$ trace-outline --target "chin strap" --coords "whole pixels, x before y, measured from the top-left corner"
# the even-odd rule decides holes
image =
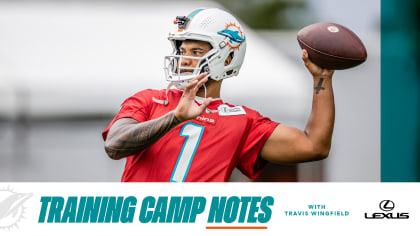
[[[165,96],[165,100],[156,99],[155,97],[152,97],[153,102],[164,105],[166,105],[164,106],[168,105],[168,101],[169,103],[168,99],[169,99],[168,97],[168,93],[171,86],[175,84],[174,82],[170,82],[167,87],[166,89]]]
[[[219,110],[210,110],[209,108],[205,108],[207,109],[205,110],[207,114],[211,114],[217,112],[219,112]],[[207,90],[205,84],[203,84],[204,88],[204,94],[205,92],[204,97],[203,103],[207,97]]]

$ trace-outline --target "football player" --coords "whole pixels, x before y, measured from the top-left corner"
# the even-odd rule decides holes
[[[238,75],[245,56],[247,39],[241,25],[231,14],[219,9],[198,9],[185,16],[177,16],[175,22],[176,30],[168,35],[173,48],[172,55],[166,56],[164,68],[169,85],[167,89],[159,90],[150,89],[139,92],[125,100],[119,112],[103,133],[106,153],[114,160],[126,158],[126,165],[121,181],[152,182],[169,181],[173,182],[212,181],[220,182],[228,181],[235,167],[252,179],[256,178],[267,162],[280,163],[296,163],[320,160],[327,157],[330,149],[334,120],[334,102],[332,86],[333,71],[320,68],[309,60],[307,52],[303,51],[302,58],[314,81],[313,103],[310,118],[304,131],[275,122],[248,107],[231,105],[220,98],[220,91],[223,79]]]

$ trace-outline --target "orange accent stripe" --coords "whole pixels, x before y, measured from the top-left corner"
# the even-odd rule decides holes
[[[267,229],[267,226],[255,227],[257,226],[206,226],[206,229]]]

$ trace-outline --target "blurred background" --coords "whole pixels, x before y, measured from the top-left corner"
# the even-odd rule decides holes
[[[380,1],[289,0],[171,1],[144,0],[72,1],[7,1],[1,0],[0,8],[0,181],[119,181],[126,161],[114,161],[108,158],[104,151],[101,133],[119,110],[119,106],[125,99],[138,91],[149,88],[161,89],[166,87],[163,69],[163,57],[172,51],[166,36],[172,28],[174,18],[200,7],[216,7],[225,9],[237,16],[245,27],[248,42],[246,58],[239,76],[223,81],[222,98],[232,104],[245,105],[276,121],[303,129],[310,114],[312,94],[312,79],[301,61],[301,51],[296,39],[297,31],[307,25],[318,22],[335,22],[346,26],[355,32],[365,44],[368,52],[368,60],[358,67],[343,71],[336,71],[334,75],[334,86],[336,109],[336,120],[330,157],[324,161],[294,165],[269,165],[256,181],[380,181],[381,171],[380,120]],[[235,171],[230,181],[250,181],[238,171]]]

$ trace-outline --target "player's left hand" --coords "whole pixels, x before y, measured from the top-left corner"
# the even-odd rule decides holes
[[[308,70],[312,75],[314,78],[317,77],[327,77],[332,78],[332,76],[334,72],[334,70],[331,70],[323,68],[317,65],[310,60],[307,52],[304,48],[303,50],[302,59],[303,60],[305,65]]]
[[[180,100],[173,114],[182,122],[188,120],[194,119],[203,113],[203,112],[207,107],[210,103],[212,99],[211,97],[207,98],[201,105],[197,105],[195,101],[195,97],[198,91],[201,86],[208,81],[207,77],[208,73],[202,73],[195,78],[190,81],[186,87]]]

